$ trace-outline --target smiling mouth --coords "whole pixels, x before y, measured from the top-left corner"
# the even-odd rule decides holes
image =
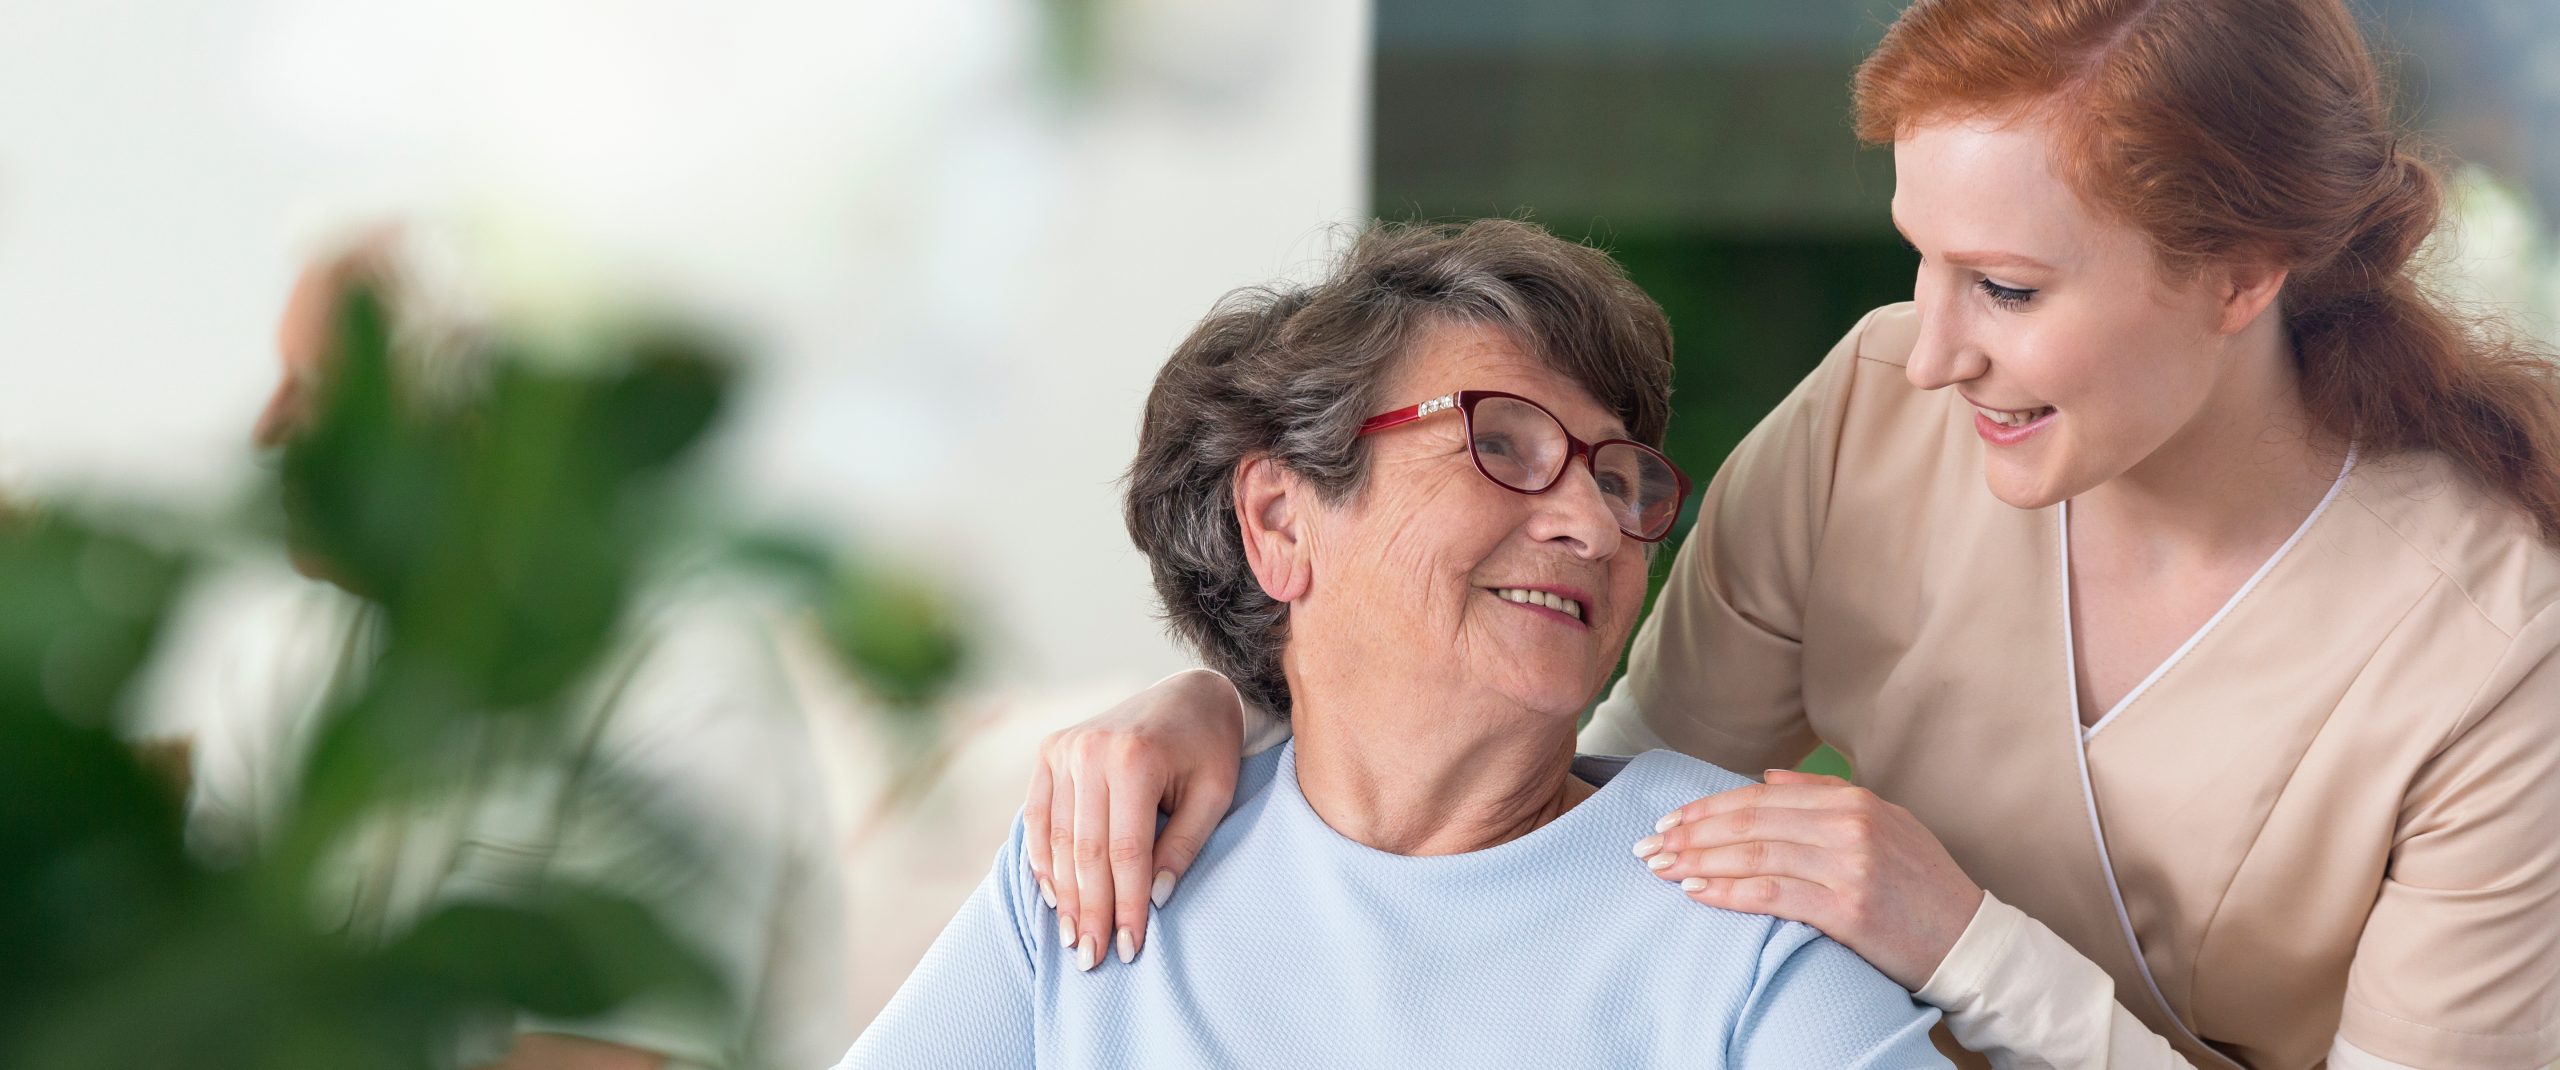
[[[1548,592],[1519,588],[1484,588],[1496,597],[1512,603],[1545,609],[1562,614],[1577,622],[1584,621],[1584,608],[1581,602]]]
[[[2023,410],[2001,410],[1975,405],[1977,412],[1985,419],[1997,425],[2008,428],[2021,428],[2055,411],[2050,405]]]

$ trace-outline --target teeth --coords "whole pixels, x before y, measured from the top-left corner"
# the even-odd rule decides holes
[[[1583,608],[1581,603],[1546,592],[1512,588],[1492,589],[1497,596],[1511,602],[1541,605],[1567,614],[1578,620],[1583,619]]]
[[[2050,407],[2040,407],[2022,412],[2012,413],[1977,406],[1977,412],[1990,421],[2005,427],[2022,427],[2039,419],[2051,411]]]

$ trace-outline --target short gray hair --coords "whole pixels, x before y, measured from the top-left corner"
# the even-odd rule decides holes
[[[1517,220],[1495,219],[1462,224],[1373,224],[1359,234],[1324,279],[1299,288],[1243,288],[1226,295],[1175,351],[1158,375],[1145,407],[1138,452],[1127,474],[1126,519],[1132,538],[1147,557],[1168,625],[1254,704],[1285,717],[1291,701],[1281,662],[1289,608],[1263,592],[1248,566],[1232,502],[1232,475],[1246,458],[1265,454],[1311,483],[1326,502],[1342,502],[1364,486],[1367,454],[1355,443],[1359,425],[1381,407],[1383,386],[1424,330],[1444,323],[1478,324],[1505,330],[1535,358],[1582,387],[1621,420],[1632,439],[1659,447],[1668,423],[1672,349],[1670,327],[1658,306],[1605,254]]]

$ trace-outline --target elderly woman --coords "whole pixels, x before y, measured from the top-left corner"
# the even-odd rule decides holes
[[[1376,227],[1359,238],[1330,278],[1307,289],[1234,294],[1172,355],[1150,395],[1129,490],[1128,521],[1176,629],[1253,700],[1288,717],[1295,738],[1244,763],[1233,803],[1174,899],[1160,898],[1143,959],[1129,930],[1068,932],[1048,922],[1018,824],[988,878],[842,1064],[849,1067],[1329,1065],[1696,1065],[1826,1067],[1942,1065],[1925,1034],[1938,1015],[1841,946],[1794,922],[1696,907],[1627,852],[1621,831],[1743,778],[1665,750],[1625,759],[1575,758],[1575,721],[1610,675],[1643,604],[1651,544],[1667,535],[1689,485],[1659,451],[1671,379],[1669,331],[1658,309],[1604,256],[1513,221],[1455,227]],[[1721,949],[1669,957],[1662,947]]]

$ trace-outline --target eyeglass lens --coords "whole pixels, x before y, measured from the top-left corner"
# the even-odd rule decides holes
[[[1472,451],[1481,470],[1499,484],[1524,493],[1541,493],[1564,473],[1570,447],[1564,427],[1543,409],[1513,398],[1492,397],[1479,400],[1472,410]],[[1595,450],[1591,459],[1594,479],[1622,530],[1643,539],[1656,537],[1669,528],[1678,493],[1678,478],[1667,462],[1655,453],[1627,443],[1611,443]]]

